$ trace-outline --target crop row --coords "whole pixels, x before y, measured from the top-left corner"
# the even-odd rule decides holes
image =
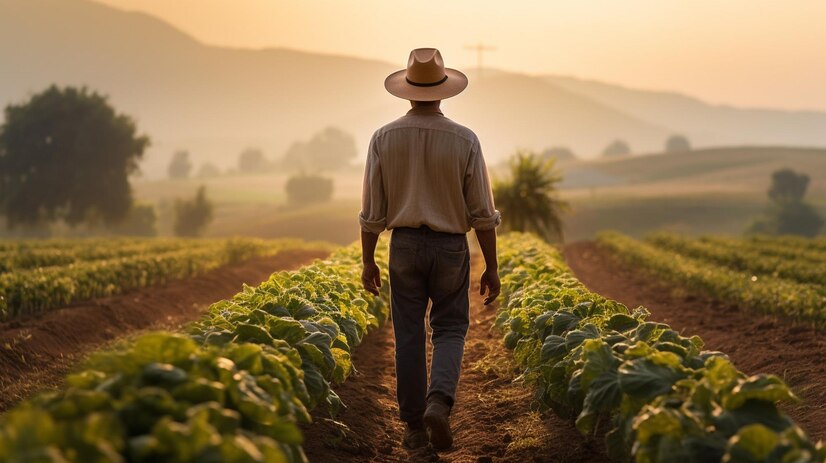
[[[739,271],[751,273],[757,275],[767,275],[799,282],[823,286],[826,293],[826,260],[817,263],[808,261],[794,260],[779,256],[771,256],[763,254],[759,251],[742,247],[735,247],[723,246],[684,237],[671,233],[659,232],[646,237],[646,241],[661,249],[720,265]]]
[[[606,447],[611,458],[641,462],[710,461],[737,462],[821,462],[826,460],[826,451],[822,444],[813,444],[801,429],[777,408],[779,400],[798,400],[780,378],[770,375],[748,376],[737,370],[723,353],[702,351],[704,342],[698,337],[684,337],[665,324],[647,321],[648,312],[643,308],[629,310],[626,306],[590,292],[573,277],[554,248],[529,235],[508,235],[502,241],[501,265],[503,276],[503,290],[507,304],[500,307],[496,323],[505,333],[505,345],[513,349],[514,358],[524,371],[523,379],[536,387],[536,398],[544,406],[576,420],[576,427],[584,434],[606,431]]]
[[[4,251],[0,251],[0,273],[22,271],[40,267],[64,266],[81,262],[99,260],[128,257],[143,254],[171,252],[190,248],[214,246],[218,240],[188,239],[115,239],[86,239],[75,242],[65,242],[65,246],[44,246],[32,240],[19,241],[17,247]]]
[[[774,236],[761,235],[758,235],[747,238],[751,241],[758,244],[766,244],[782,246],[797,249],[803,249],[814,252],[826,252],[826,237],[805,238],[800,236],[788,235],[778,237]]]
[[[797,242],[798,238],[780,237],[755,237],[737,238],[714,236],[699,237],[700,242],[722,247],[736,251],[741,251],[758,254],[765,257],[791,259],[813,265],[822,265],[826,260],[826,250],[819,250],[815,247],[792,243]]]
[[[826,325],[826,297],[821,286],[799,283],[767,275],[757,276],[751,273],[737,271],[697,259],[660,249],[654,246],[614,232],[605,232],[598,237],[598,242],[629,263],[656,275],[656,277],[711,296],[717,299],[800,321],[812,322],[820,326]]]
[[[128,246],[158,239],[156,238],[110,237],[106,238],[61,238],[39,239],[10,239],[0,241],[0,253],[13,252],[25,252],[35,250],[69,250],[93,248],[100,245],[117,244],[124,246]]]
[[[45,267],[0,274],[0,319],[40,312],[77,301],[106,296],[196,275],[223,265],[242,261],[258,255],[269,255],[285,249],[299,247],[322,247],[326,245],[302,242],[295,240],[276,240],[268,241],[256,239],[239,238],[226,240],[213,240],[197,246],[183,240],[183,249],[159,253],[149,251],[126,257],[81,262],[65,266]]]
[[[247,287],[233,298],[213,305],[202,319],[191,327],[187,334],[151,333],[117,349],[93,355],[82,372],[68,376],[65,390],[40,395],[0,417],[0,461],[16,462],[31,461],[78,463],[201,462],[206,463],[305,462],[299,425],[310,421],[309,410],[322,403],[334,413],[343,406],[329,385],[344,381],[352,370],[350,355],[366,333],[388,318],[387,297],[364,299],[359,283],[360,262],[358,248],[350,247],[337,251],[329,260],[318,261],[295,272],[279,272],[258,287]]]

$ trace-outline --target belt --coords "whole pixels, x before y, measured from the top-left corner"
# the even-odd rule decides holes
[[[433,236],[456,237],[464,237],[467,235],[464,233],[455,233],[435,231],[426,225],[423,225],[417,228],[409,227],[397,227],[393,229],[393,233],[399,232],[406,235],[428,235]]]

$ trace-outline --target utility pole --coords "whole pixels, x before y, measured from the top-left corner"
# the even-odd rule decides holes
[[[480,41],[477,45],[466,45],[464,49],[475,51],[477,52],[477,67],[479,74],[480,79],[482,74],[483,68],[483,55],[485,51],[494,51],[497,49],[494,47],[485,45]]]

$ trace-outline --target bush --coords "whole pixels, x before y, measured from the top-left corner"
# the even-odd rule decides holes
[[[562,179],[561,174],[555,169],[555,158],[545,158],[530,152],[519,152],[510,160],[510,175],[509,179],[496,181],[493,187],[495,202],[503,217],[503,229],[509,231],[534,232],[548,241],[563,240],[563,227],[562,216],[569,206],[558,197],[558,185]]]
[[[196,195],[192,200],[177,200],[175,204],[175,216],[174,231],[177,236],[199,236],[213,218],[213,204],[206,198],[205,187],[201,185]]]
[[[290,178],[286,185],[287,200],[290,205],[304,205],[329,201],[332,197],[333,191],[333,179],[324,177],[312,175],[298,175]]]
[[[133,205],[124,221],[111,227],[112,231],[118,234],[130,236],[138,236],[149,237],[157,235],[156,222],[157,224],[157,215],[154,207],[150,204],[137,204]]]
[[[240,155],[238,161],[238,168],[240,172],[247,173],[256,173],[265,170],[269,167],[269,163],[260,149],[251,148],[243,151]]]
[[[543,159],[555,158],[558,161],[572,161],[577,159],[575,153],[570,149],[566,147],[560,146],[556,146],[544,150],[540,156]]]
[[[614,157],[626,156],[631,154],[631,150],[628,144],[622,140],[616,139],[603,150],[602,156],[607,158]]]
[[[686,152],[691,150],[691,145],[689,141],[685,136],[679,135],[673,135],[667,139],[665,147],[665,153],[673,153]]]
[[[168,167],[168,174],[170,179],[183,179],[188,178],[193,167],[189,157],[189,151],[182,150],[174,153],[173,157]]]
[[[773,204],[765,215],[754,220],[747,231],[748,234],[785,235],[796,235],[808,237],[817,236],[823,226],[824,221],[812,206],[804,202],[795,202],[791,201]]]

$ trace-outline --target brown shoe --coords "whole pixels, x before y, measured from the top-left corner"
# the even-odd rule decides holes
[[[451,448],[453,443],[453,439],[449,423],[450,406],[445,400],[438,396],[433,396],[428,400],[428,404],[423,418],[424,424],[428,432],[432,446],[437,450],[447,450]]]
[[[428,446],[429,442],[427,433],[424,427],[420,425],[416,426],[412,426],[408,425],[405,430],[403,438],[403,445],[409,449],[417,449]]]

